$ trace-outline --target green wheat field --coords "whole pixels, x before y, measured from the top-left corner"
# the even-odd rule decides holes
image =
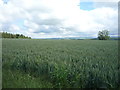
[[[27,39],[3,39],[2,42],[2,79],[3,77],[2,83],[2,87],[5,88],[120,88],[119,86],[120,80],[119,78],[120,74],[119,69],[120,65],[118,62],[118,41],[116,40],[53,40]]]

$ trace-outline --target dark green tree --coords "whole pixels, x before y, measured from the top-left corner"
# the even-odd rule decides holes
[[[20,38],[27,39],[31,39],[31,37],[25,36],[22,34],[13,34],[5,32],[0,32],[0,39],[1,37],[4,38]]]
[[[101,40],[109,40],[110,39],[109,32],[108,30],[101,30],[103,31],[99,31],[98,34],[98,39]]]
[[[24,38],[24,35],[22,34],[21,33],[20,38]]]
[[[19,38],[20,35],[18,34],[16,34],[16,38]]]

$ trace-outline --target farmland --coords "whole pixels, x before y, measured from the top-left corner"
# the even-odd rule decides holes
[[[119,86],[119,82],[120,82],[118,77],[120,74],[118,68],[119,70],[118,55],[118,41],[116,40],[41,40],[33,39],[29,40],[25,39],[3,39],[2,44],[2,52],[3,72],[2,74],[3,80],[2,84],[3,88],[55,88],[53,87],[62,88],[66,88],[64,87],[73,88],[116,88]]]

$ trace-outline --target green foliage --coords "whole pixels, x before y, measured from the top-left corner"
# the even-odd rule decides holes
[[[49,87],[53,87],[66,88],[64,87],[73,88],[116,88],[119,86],[118,81],[120,81],[118,77],[118,66],[120,66],[118,63],[118,41],[105,41],[105,42],[97,40],[80,40],[82,41],[74,40],[24,40],[18,39],[20,40],[12,39],[3,39],[3,51],[2,55],[3,67],[3,76],[4,80],[6,78],[6,82],[3,82],[4,87],[9,87],[11,86],[6,86],[6,84],[9,84],[15,81],[9,82],[10,77],[12,81],[12,76],[6,77],[7,73],[10,73],[8,72],[4,73],[4,71],[10,69],[13,73],[15,75],[19,77],[22,77],[17,74],[16,75],[16,71],[30,75],[33,79],[33,76],[35,79],[39,78],[44,77],[44,79],[51,83],[52,86]],[[21,84],[24,82],[16,80],[16,83],[17,84],[13,83],[13,86],[19,85],[21,82]],[[29,87],[29,81],[24,83],[26,84],[20,87],[25,87],[27,84]],[[32,83],[35,85],[38,81]],[[27,79],[26,75],[22,75]],[[37,85],[32,87],[37,87],[38,83]]]
[[[98,39],[101,40],[106,40],[110,39],[109,32],[108,30],[102,30],[104,31],[99,31],[98,34]]]
[[[31,37],[28,37],[21,34],[13,34],[5,32],[0,32],[0,35],[2,35],[2,38],[20,38],[27,39],[31,39]]]

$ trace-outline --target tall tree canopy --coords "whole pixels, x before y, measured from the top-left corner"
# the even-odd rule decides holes
[[[101,30],[103,31],[99,31],[98,34],[98,39],[101,40],[106,40],[110,39],[109,32],[108,30]]]

